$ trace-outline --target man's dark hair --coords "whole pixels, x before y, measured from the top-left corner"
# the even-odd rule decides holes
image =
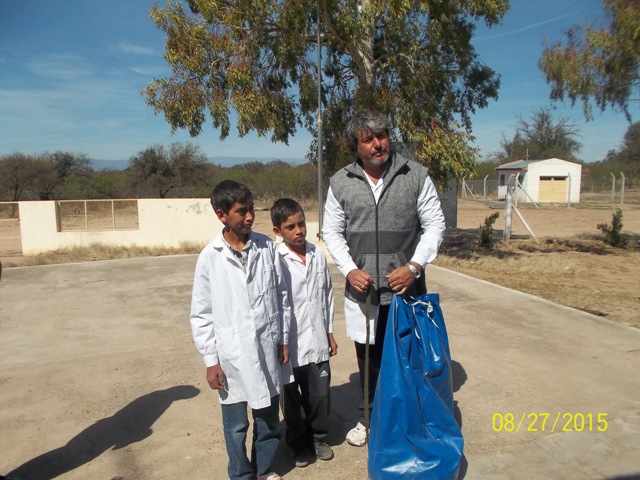
[[[211,194],[211,204],[215,212],[219,209],[227,215],[235,202],[245,203],[252,198],[252,193],[244,184],[231,180],[224,180],[214,187]]]
[[[391,124],[388,117],[379,111],[368,108],[364,108],[357,111],[347,125],[346,129],[347,145],[350,151],[357,152],[358,132],[370,132],[374,133],[385,130],[388,136],[390,134]]]
[[[273,226],[279,228],[281,227],[282,223],[286,221],[288,217],[301,212],[304,216],[304,211],[301,205],[295,200],[288,198],[281,198],[276,200],[270,211]]]

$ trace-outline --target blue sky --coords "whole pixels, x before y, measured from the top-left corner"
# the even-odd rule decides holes
[[[151,0],[0,0],[0,155],[15,152],[34,154],[61,150],[86,154],[93,159],[126,160],[137,152],[157,143],[167,145],[175,141],[197,143],[209,157],[234,156],[264,158],[303,159],[311,140],[309,134],[301,130],[286,147],[251,135],[238,140],[234,129],[227,140],[219,142],[219,133],[208,124],[199,137],[191,138],[184,130],[172,135],[169,126],[146,105],[140,92],[155,77],[168,75],[170,71],[163,58],[164,37],[147,15],[156,2]],[[554,41],[561,39],[563,30],[576,23],[595,21],[602,13],[602,0],[512,0],[512,8],[500,25],[491,29],[479,27],[474,42],[481,59],[502,76],[500,98],[474,116],[474,135],[483,157],[499,149],[502,136],[512,137],[518,116],[528,119],[538,108],[552,106],[548,99],[549,89],[537,67],[544,38]],[[581,105],[573,106],[559,104],[554,112],[555,119],[567,118],[580,129],[583,148],[578,157],[586,161],[600,160],[610,149],[618,148],[629,125],[623,114],[616,112],[596,113],[592,122],[585,122]],[[635,122],[640,118],[637,107],[633,112]]]

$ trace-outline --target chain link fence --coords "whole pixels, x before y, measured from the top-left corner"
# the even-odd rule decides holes
[[[611,224],[613,215],[619,207],[623,215],[623,232],[640,238],[640,186],[620,176],[612,176],[608,178],[582,179],[579,202],[551,203],[534,202],[518,185],[514,198],[514,205],[518,208],[511,214],[511,238],[562,239],[586,239],[601,238],[601,233],[597,226],[602,223]],[[490,215],[499,212],[500,216],[494,227],[497,231],[505,226],[505,195],[499,195],[500,186],[498,180],[480,179],[471,181],[465,180],[458,189],[457,218],[457,229],[478,229]]]

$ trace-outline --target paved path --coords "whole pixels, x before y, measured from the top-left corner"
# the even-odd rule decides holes
[[[226,478],[226,459],[217,400],[204,381],[204,367],[192,343],[187,319],[195,255],[5,269],[0,286],[0,453],[0,474],[16,469],[27,479],[114,479],[141,480]],[[465,437],[466,462],[461,477],[467,479],[640,479],[640,464],[637,443],[640,438],[640,331],[504,288],[431,266],[427,270],[430,291],[440,292],[454,360],[457,409]],[[366,479],[366,449],[350,447],[342,439],[357,415],[358,393],[353,345],[345,337],[340,295],[343,279],[334,271],[338,304],[336,334],[341,349],[332,362],[333,384],[332,442],[337,458],[297,470],[280,460],[278,469],[289,480],[324,478],[335,480]],[[544,427],[542,414],[550,414]]]

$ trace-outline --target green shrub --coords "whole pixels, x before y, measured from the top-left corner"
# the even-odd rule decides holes
[[[492,246],[493,236],[493,225],[499,217],[499,212],[495,212],[495,213],[485,218],[484,224],[479,227],[478,230],[480,236],[479,243],[481,246],[490,248]]]
[[[610,226],[605,223],[598,224],[597,228],[603,232],[604,236],[604,241],[608,244],[615,247],[625,247],[628,243],[629,239],[629,235],[623,234],[622,229],[623,225],[622,220],[622,211],[618,207],[612,217],[612,221]]]

